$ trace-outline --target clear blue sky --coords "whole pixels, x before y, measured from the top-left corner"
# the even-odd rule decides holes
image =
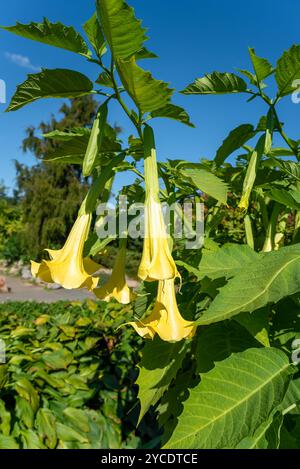
[[[233,71],[237,68],[250,68],[247,46],[255,47],[257,55],[268,57],[273,62],[294,43],[300,44],[300,4],[298,0],[251,0],[246,3],[239,0],[130,0],[130,4],[135,7],[137,15],[148,29],[149,40],[147,46],[159,55],[159,59],[143,62],[157,78],[170,82],[173,87],[179,90],[199,76],[214,71]],[[216,150],[229,131],[240,123],[256,123],[265,108],[256,101],[248,104],[242,95],[226,96],[186,97],[176,93],[174,101],[188,110],[197,128],[191,129],[173,121],[156,119],[154,124],[160,159],[171,158],[185,158],[195,162],[201,156],[213,159]],[[18,37],[0,30],[0,78],[6,80],[8,99],[12,96],[17,85],[25,80],[27,73],[33,73],[36,67],[55,68],[71,68],[83,72],[93,79],[97,77],[97,67],[75,54]],[[17,159],[24,163],[31,164],[35,161],[31,155],[23,155],[19,148],[27,126],[49,119],[51,113],[55,113],[61,104],[60,100],[48,99],[31,104],[16,112],[4,113],[5,106],[0,103],[0,139],[1,143],[0,176],[8,187],[13,188],[15,176],[13,160]],[[94,0],[9,0],[1,10],[1,25],[11,25],[20,22],[40,21],[45,16],[52,21],[61,21],[81,31],[81,25],[93,14]],[[281,119],[288,121],[287,128],[293,138],[300,138],[299,120],[300,114],[300,105],[294,105],[288,97],[280,106]],[[114,107],[111,114],[111,122],[117,122],[124,130],[124,138],[132,129],[118,108]]]

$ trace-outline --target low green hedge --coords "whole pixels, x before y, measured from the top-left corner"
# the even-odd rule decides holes
[[[120,326],[132,316],[131,308],[112,303],[108,304],[88,302],[82,303],[69,303],[61,302],[53,304],[21,303],[9,303],[0,305],[0,337],[6,344],[6,363],[0,366],[0,448],[133,448],[142,446],[156,436],[151,422],[144,422],[137,433],[135,429],[139,409],[136,397],[137,391],[134,383],[137,372],[136,364],[138,360],[142,342],[130,328]]]

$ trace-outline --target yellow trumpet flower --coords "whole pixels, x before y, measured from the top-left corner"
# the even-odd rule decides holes
[[[93,290],[93,291],[98,298],[105,301],[109,301],[114,298],[121,304],[129,304],[132,299],[132,293],[126,282],[125,272],[126,250],[126,244],[127,243],[123,244],[121,242],[119,250],[113,269],[112,273],[110,278],[106,284],[100,287]]]
[[[145,209],[145,234],[142,257],[138,272],[138,277],[145,281],[150,281],[170,279],[175,278],[178,274],[177,268],[172,256],[165,227],[161,205],[151,194],[146,200]]]
[[[144,162],[145,180],[146,199],[145,204],[145,227],[143,251],[141,262],[138,272],[138,276],[145,281],[150,281],[170,279],[174,278],[179,275],[175,263],[172,257],[162,211],[159,195],[159,183],[156,158],[156,154],[154,136],[151,127],[145,126],[144,137],[145,158]]]
[[[196,326],[194,322],[183,319],[178,309],[175,292],[174,279],[161,281],[159,283],[158,292],[156,302],[153,310],[149,317],[144,321],[131,322],[128,324],[132,325],[138,334],[143,337],[153,339],[156,333],[163,341],[174,342],[193,337],[196,331]]]
[[[63,248],[59,250],[53,250],[47,249],[51,260],[42,260],[42,263],[31,262],[31,270],[34,277],[38,277],[47,282],[54,282],[60,285],[66,289],[74,289],[86,287],[91,291],[97,286],[98,278],[92,276],[100,267],[99,265],[88,258],[83,259],[83,253],[84,245],[88,235],[92,216],[89,212],[88,214],[79,215],[71,231]]]

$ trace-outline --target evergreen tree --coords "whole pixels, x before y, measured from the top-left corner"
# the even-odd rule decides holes
[[[22,147],[24,152],[30,151],[37,157],[37,163],[31,167],[16,162],[17,178],[17,188],[15,192],[15,196],[21,205],[25,224],[24,231],[24,242],[30,256],[35,258],[40,256],[43,249],[50,246],[54,248],[62,244],[74,221],[79,207],[87,188],[87,182],[82,178],[81,165],[63,165],[45,162],[43,158],[53,152],[59,147],[60,143],[47,138],[39,137],[40,133],[44,134],[56,130],[67,130],[73,127],[90,127],[93,121],[98,104],[91,96],[84,96],[63,104],[59,111],[64,116],[58,122],[53,115],[49,122],[41,122],[38,128],[29,127],[26,132],[26,137],[23,141]]]

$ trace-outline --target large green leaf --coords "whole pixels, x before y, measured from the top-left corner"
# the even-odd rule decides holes
[[[291,189],[281,189],[273,188],[268,193],[269,197],[279,203],[285,205],[285,206],[296,210],[300,210],[300,192],[297,188]]]
[[[272,412],[282,401],[290,379],[291,369],[289,358],[282,352],[273,348],[265,349],[250,349],[233,355],[221,362],[217,363],[214,369],[202,375],[202,379],[199,385],[190,391],[190,398],[185,402],[183,411],[179,418],[178,424],[171,438],[165,446],[166,448],[205,449],[236,448],[244,438],[253,436],[263,422],[267,420]]]
[[[138,397],[141,405],[139,420],[140,421],[151,406],[156,404],[170,385],[180,368],[186,352],[186,347],[183,342],[175,343],[166,343],[157,338],[151,342],[147,342],[142,351],[142,359],[139,365],[139,375],[136,383],[139,387]]]
[[[35,74],[30,74],[25,82],[18,86],[16,91],[6,111],[14,111],[24,106],[25,105],[41,98],[73,98],[92,93],[93,88],[93,84],[88,77],[76,71],[65,69],[44,69],[41,73]]]
[[[168,104],[162,108],[160,108],[155,111],[151,112],[151,117],[153,118],[157,117],[161,117],[173,119],[178,121],[191,127],[195,127],[191,122],[188,113],[182,108],[173,104],[170,103]]]
[[[255,50],[253,48],[249,48],[249,52],[250,56],[252,62],[256,77],[258,82],[261,82],[273,72],[273,68],[272,66],[267,59],[266,59],[259,57],[255,54]]]
[[[174,91],[168,87],[168,84],[160,80],[154,79],[150,72],[145,71],[137,65],[134,57],[126,61],[118,61],[117,68],[124,87],[142,113],[157,111],[157,110],[165,107],[169,102]]]
[[[300,45],[294,45],[287,51],[285,51],[281,58],[278,60],[275,75],[278,86],[278,92],[279,96],[284,96],[292,93],[296,89],[293,81],[300,79]]]
[[[289,385],[283,401],[281,405],[281,407],[282,411],[287,412],[296,413],[300,414],[300,378],[295,378],[297,379],[292,380]]]
[[[225,161],[228,156],[241,147],[256,134],[253,125],[249,124],[242,124],[230,132],[229,134],[223,142],[221,146],[218,150],[214,159],[215,163],[219,166]]]
[[[293,177],[296,180],[300,182],[300,163],[298,163],[291,161],[284,161],[277,159],[273,158],[277,166],[286,174]]]
[[[54,415],[49,409],[45,408],[40,408],[37,413],[36,420],[36,426],[40,437],[46,444],[48,448],[53,449],[56,447],[57,440],[56,427],[56,420]]]
[[[260,348],[261,346],[249,333],[246,329],[234,321],[227,321],[221,323],[213,324],[203,329],[198,331],[197,344],[195,355],[197,360],[197,372],[201,374],[206,373],[215,367],[215,363],[223,361],[233,354],[244,351],[250,348]]]
[[[269,418],[260,425],[256,431],[253,436],[244,438],[236,447],[238,449],[278,449],[280,442],[280,432],[283,421],[283,416],[279,411],[275,412],[271,414]]]
[[[180,174],[196,187],[204,193],[208,195],[225,204],[227,200],[228,185],[212,173],[195,165],[194,167],[189,167],[185,169],[180,169]]]
[[[232,317],[242,312],[252,312],[270,303],[275,303],[287,296],[291,295],[300,291],[300,244],[295,245],[282,248],[279,251],[267,253],[259,260],[247,265],[238,272],[236,276],[228,281],[227,285],[221,288],[219,293],[208,309],[198,321],[199,324],[208,324],[224,320]]]
[[[195,82],[186,87],[181,93],[188,94],[223,94],[230,93],[245,92],[247,88],[246,82],[241,78],[233,73],[229,73],[213,72],[212,74],[208,74],[201,78],[196,79]]]
[[[93,16],[85,23],[83,27],[87,36],[95,51],[98,56],[100,57],[104,54],[106,50],[106,46],[105,39],[102,32],[97,16],[97,15],[96,11]]]
[[[97,11],[100,23],[105,36],[111,50],[112,54],[115,59],[125,59],[131,56],[143,48],[143,45],[147,38],[145,34],[145,30],[141,25],[141,21],[136,19],[135,17],[133,8],[129,7],[123,0],[96,0]]]
[[[54,131],[43,135],[47,138],[51,138],[60,142],[60,146],[56,148],[53,152],[46,155],[43,161],[48,161],[53,163],[70,164],[83,164],[83,160],[86,153],[91,133],[91,129],[81,128],[74,128],[71,132],[63,131]],[[121,149],[121,145],[117,140],[115,131],[107,124],[106,124],[104,137],[102,142],[101,151],[98,156],[96,163],[96,165],[101,163],[103,156],[109,155],[110,153],[119,152]]]
[[[255,339],[261,343],[266,347],[270,346],[269,336],[268,332],[269,328],[269,320],[270,312],[268,307],[264,307],[254,313],[256,314],[252,314],[245,312],[241,313],[234,317],[235,321],[236,321],[246,329]]]
[[[4,27],[1,28],[23,37],[50,45],[68,50],[89,57],[91,54],[83,38],[73,27],[69,27],[59,22],[55,23],[50,23],[46,17],[42,23],[36,23],[32,22],[29,24],[24,24],[18,23],[14,26]]]
[[[247,245],[231,244],[225,244],[216,252],[204,249],[199,267],[199,279],[203,278],[206,276],[213,280],[224,276],[227,279],[233,277],[242,269],[247,265],[259,259],[259,254],[257,253]]]

